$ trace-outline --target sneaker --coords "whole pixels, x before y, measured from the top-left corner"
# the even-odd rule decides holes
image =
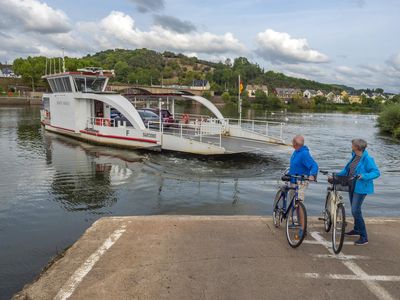
[[[344,234],[347,236],[359,236],[360,234],[353,230],[350,231]]]
[[[367,245],[368,243],[368,239],[366,238],[360,238],[359,240],[355,241],[355,242],[354,244],[358,246]]]

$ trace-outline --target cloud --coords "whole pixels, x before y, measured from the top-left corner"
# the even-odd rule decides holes
[[[43,2],[36,0],[0,0],[1,14],[1,21],[0,26],[13,30],[17,27],[25,31],[39,32],[43,34],[54,33],[63,33],[71,30],[69,19],[63,11],[56,9],[54,9]]]
[[[256,52],[262,58],[275,64],[286,63],[324,63],[329,61],[328,57],[324,54],[316,50],[311,49],[306,39],[297,39],[293,38],[287,33],[275,31],[271,29],[267,29],[266,31],[258,33],[256,40],[257,47]]]
[[[154,15],[154,23],[168,30],[170,30],[179,33],[186,33],[194,31],[196,31],[196,26],[192,23],[189,21],[183,21],[175,17],[166,15]]]
[[[400,51],[398,54],[391,56],[387,62],[388,65],[391,66],[397,70],[400,71]]]
[[[96,36],[97,41],[105,47],[124,47],[128,48],[137,47],[144,47],[159,50],[168,50],[186,52],[191,52],[211,54],[224,53],[242,53],[246,52],[245,46],[234,37],[232,33],[226,33],[222,35],[216,35],[208,32],[178,33],[164,28],[160,26],[154,26],[148,31],[142,31],[135,26],[135,22],[130,16],[118,11],[113,11],[108,16],[101,20],[99,24],[102,34]],[[98,28],[96,31],[99,32]]]
[[[351,68],[347,66],[339,66],[335,68],[336,71],[344,75],[349,75],[353,76],[357,74],[357,72],[356,72]]]
[[[360,8],[364,8],[366,4],[366,1],[364,0],[351,0],[351,2],[355,5]]]
[[[164,10],[165,6],[165,1],[163,0],[131,0],[129,1],[135,4],[136,4],[138,11],[143,13],[160,11]]]

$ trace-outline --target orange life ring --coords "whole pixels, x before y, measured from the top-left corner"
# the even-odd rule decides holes
[[[182,116],[182,120],[184,124],[188,124],[189,123],[189,119],[190,119],[188,114],[183,114]]]
[[[110,119],[104,119],[104,126],[110,127],[111,125]]]

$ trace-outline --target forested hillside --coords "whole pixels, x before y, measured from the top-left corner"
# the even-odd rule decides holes
[[[152,50],[144,49],[129,50],[118,49],[99,52],[93,55],[88,55],[81,58],[66,58],[66,68],[70,71],[85,67],[96,66],[106,69],[114,69],[116,73],[115,82],[138,84],[144,85],[157,84],[172,84],[189,85],[196,79],[206,79],[210,81],[212,90],[219,94],[226,90],[232,91],[237,90],[238,76],[240,74],[244,84],[266,84],[269,88],[286,87],[332,91],[352,88],[321,83],[304,79],[291,77],[272,71],[266,71],[257,64],[251,63],[246,57],[240,57],[233,60],[227,59],[226,61],[217,63],[201,60],[197,58],[169,52],[160,53]],[[45,73],[45,57],[29,57],[16,59],[13,64],[14,72],[21,75],[28,86],[34,82],[34,86],[46,84],[39,78]]]

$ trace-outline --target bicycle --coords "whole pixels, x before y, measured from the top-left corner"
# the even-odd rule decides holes
[[[346,220],[344,203],[342,194],[339,192],[344,191],[348,191],[349,185],[349,176],[339,176],[335,173],[331,173],[332,177],[327,179],[330,184],[327,189],[327,194],[325,204],[325,209],[323,212],[323,216],[320,220],[324,221],[324,226],[325,232],[329,232],[333,224],[332,237],[332,247],[335,254],[339,254],[343,246],[344,238],[345,234]],[[329,175],[329,171],[319,171],[325,175]]]
[[[273,209],[273,220],[274,226],[278,228],[285,218],[286,221],[286,237],[289,244],[292,248],[296,248],[301,245],[306,235],[307,223],[307,214],[305,206],[298,197],[299,185],[309,180],[306,176],[298,176],[285,174],[280,179],[285,183],[280,186],[275,198]],[[291,189],[295,192],[288,206],[287,203],[288,194]],[[290,183],[293,180],[295,181],[291,187]]]

